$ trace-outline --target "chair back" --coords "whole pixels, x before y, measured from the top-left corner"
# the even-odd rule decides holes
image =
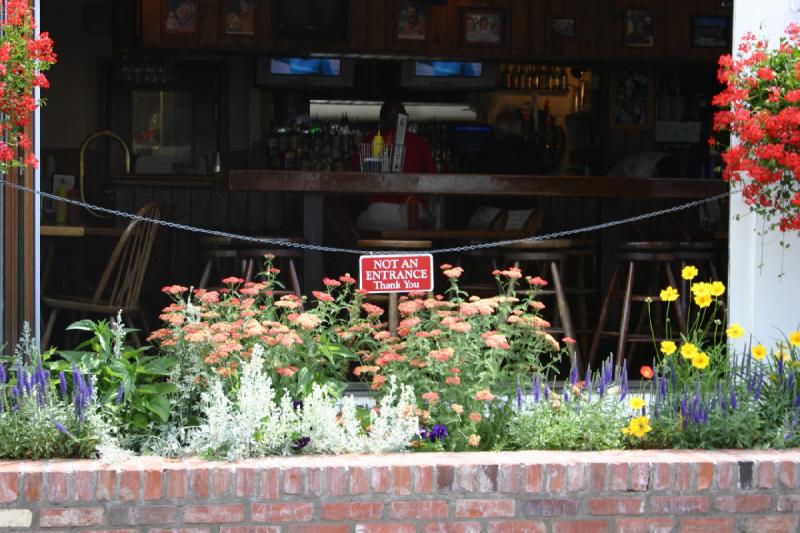
[[[121,308],[134,307],[138,305],[143,282],[149,266],[151,254],[158,229],[157,225],[136,220],[132,220],[123,233],[114,249],[98,284],[92,300],[92,304],[105,304]],[[137,215],[153,219],[160,219],[162,210],[161,202],[154,201],[145,205],[138,211]]]

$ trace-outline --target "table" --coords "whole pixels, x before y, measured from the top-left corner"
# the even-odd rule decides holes
[[[290,192],[303,193],[304,237],[309,244],[322,244],[324,235],[324,193],[369,194],[434,194],[458,196],[488,196],[541,197],[647,198],[702,199],[728,191],[728,183],[720,180],[685,178],[645,178],[602,176],[526,176],[467,174],[371,174],[356,172],[326,172],[231,170],[229,174],[229,189],[234,191]],[[322,255],[317,252],[306,252],[304,259],[304,284],[306,289],[315,288],[322,278]]]
[[[99,237],[119,238],[126,228],[122,227],[94,226],[86,225],[40,225],[40,236],[49,240],[44,250],[43,259],[44,259],[43,266],[41,273],[41,285],[44,289],[47,283],[55,254],[55,239],[60,238],[76,238]]]

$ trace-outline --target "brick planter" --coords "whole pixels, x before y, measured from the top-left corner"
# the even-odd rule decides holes
[[[800,526],[800,450],[781,451],[651,451],[594,453],[538,452],[441,454],[402,454],[377,456],[297,457],[245,461],[236,464],[195,460],[173,461],[145,457],[110,467],[94,461],[0,462],[0,531],[114,531],[120,533],[179,533],[388,532],[654,532],[797,531]]]

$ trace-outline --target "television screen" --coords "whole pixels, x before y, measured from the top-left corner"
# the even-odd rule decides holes
[[[270,64],[270,73],[279,75],[310,76],[336,77],[341,75],[341,61],[337,59],[288,58],[272,58]]]
[[[416,61],[415,68],[415,75],[422,77],[450,77],[479,78],[482,76],[483,68],[483,64],[479,62],[436,61]]]

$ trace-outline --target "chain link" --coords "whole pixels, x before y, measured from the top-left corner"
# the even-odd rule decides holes
[[[489,249],[559,238],[598,231],[682,211],[727,197],[735,191],[730,191],[676,206],[634,216],[576,229],[566,230],[522,238],[472,244],[440,249],[398,252],[398,250],[372,251],[294,242],[278,238],[256,237],[197,227],[164,220],[153,219],[135,214],[104,207],[26,187],[0,178],[0,183],[4,186],[52,200],[59,201],[118,217],[157,225],[177,230],[274,246],[299,249],[319,252],[361,255],[381,255],[421,253],[430,254],[458,253]]]

